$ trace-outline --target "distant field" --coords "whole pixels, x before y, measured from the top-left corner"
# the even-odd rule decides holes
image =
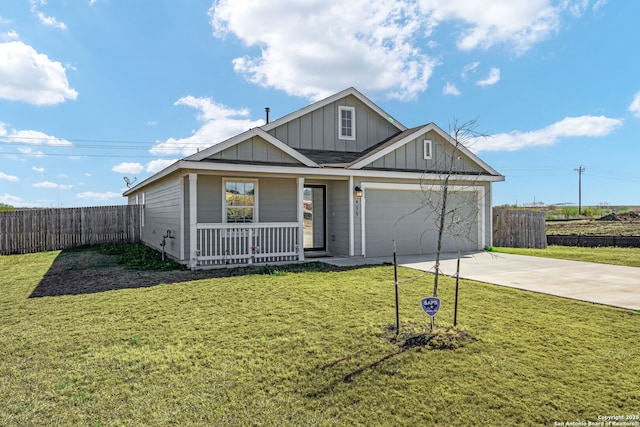
[[[589,220],[578,220],[574,221],[547,221],[546,226],[547,235],[571,235],[594,236],[640,236],[640,222],[603,221]]]

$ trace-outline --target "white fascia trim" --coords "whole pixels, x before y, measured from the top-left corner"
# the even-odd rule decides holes
[[[324,178],[348,179],[348,177],[403,179],[433,180],[440,181],[444,178],[442,174],[427,174],[419,172],[402,172],[367,170],[356,170],[337,168],[313,168],[290,166],[248,165],[191,161],[184,159],[178,161],[160,172],[142,181],[135,187],[125,192],[122,196],[129,196],[132,192],[141,190],[146,186],[164,178],[174,172],[181,171],[181,177],[192,171],[233,172],[255,175],[273,175],[316,176]],[[457,181],[494,182],[500,182],[506,179],[501,175],[451,175]]]
[[[394,151],[400,147],[428,132],[433,129],[433,124],[428,124],[422,128],[417,131],[413,132],[389,146],[373,154],[350,166],[349,169],[360,169],[365,166],[377,160]]]
[[[411,141],[425,135],[430,131],[434,131],[453,146],[452,137],[445,132],[439,127],[433,123],[430,123],[419,130],[414,132],[402,139],[380,151],[373,154],[350,166],[349,169],[359,169],[379,159],[392,152]],[[469,150],[462,144],[461,144],[456,148],[481,167],[492,175],[501,176],[499,172],[498,172]]]
[[[400,191],[442,191],[442,185],[435,184],[431,185],[404,183],[370,182],[361,182],[360,186],[363,191],[363,201],[361,211],[361,235],[362,253],[366,258],[366,234],[365,219],[366,189],[376,189]],[[486,213],[485,187],[480,185],[448,185],[449,191],[472,191],[478,193],[478,210],[479,214],[478,223],[478,250],[482,250],[486,245],[486,223],[485,225]]]
[[[263,126],[262,127],[263,130],[268,131],[273,129],[283,124],[300,117],[315,110],[322,108],[327,105],[347,96],[352,95],[358,99],[385,119],[393,118],[393,122],[389,122],[401,131],[408,129],[403,124],[397,121],[391,116],[353,87],[351,87],[294,112],[282,117]]]
[[[420,172],[400,172],[368,170],[358,170],[323,168],[314,168],[260,165],[249,165],[201,162],[193,162],[184,160],[179,162],[183,169],[205,171],[228,172],[237,172],[254,175],[258,174],[267,175],[282,175],[330,177],[336,177],[346,179],[351,176],[354,177],[364,177],[386,179],[403,179],[432,180],[439,181],[443,180],[443,174],[427,174]],[[491,182],[504,181],[504,176],[478,175],[454,175],[450,179],[457,181]]]
[[[199,161],[205,159],[210,156],[218,153],[222,151],[256,136],[260,137],[272,145],[305,165],[309,167],[319,168],[319,165],[297,151],[276,138],[272,136],[260,128],[255,128],[248,131],[187,157],[183,160],[194,161]]]
[[[147,185],[156,181],[180,169],[181,160],[178,160],[164,169],[140,182],[136,185],[122,194],[126,197],[129,195],[143,188]]]

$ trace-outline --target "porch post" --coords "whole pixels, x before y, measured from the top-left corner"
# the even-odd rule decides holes
[[[299,261],[304,261],[304,195],[304,177],[297,177],[297,210],[298,232],[298,255]]]
[[[348,199],[349,213],[348,217],[349,235],[349,256],[352,257],[354,256],[354,225],[355,227],[354,218],[354,185],[353,176],[350,176],[348,183]]]
[[[189,255],[190,259],[189,264],[192,269],[195,269],[197,265],[197,173],[189,173],[189,220],[190,228],[189,226],[190,237],[189,241],[190,245]]]

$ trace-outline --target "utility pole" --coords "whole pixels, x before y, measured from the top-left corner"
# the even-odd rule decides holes
[[[586,170],[585,169],[582,165],[578,167],[580,168],[574,169],[574,170],[578,172],[579,176],[579,216],[581,216],[581,177],[582,173]]]

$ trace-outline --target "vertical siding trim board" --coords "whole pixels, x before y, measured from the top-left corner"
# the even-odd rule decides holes
[[[348,219],[349,225],[349,256],[354,256],[354,229],[355,225],[354,212],[354,192],[355,190],[353,176],[349,176],[348,190],[347,188],[348,193],[349,215]]]
[[[197,226],[198,222],[197,217],[197,204],[198,200],[197,195],[197,174],[193,173],[189,173],[189,201],[190,205],[189,212],[190,247],[189,254],[189,264],[192,269],[196,267],[197,259],[197,248],[198,244],[197,237]]]
[[[185,205],[185,183],[184,176],[179,176],[179,195],[180,221],[179,225],[180,235],[179,239],[180,251],[180,260],[184,262],[185,256],[185,240],[184,229],[185,217],[184,213]]]
[[[304,194],[304,186],[305,180],[302,176],[297,179],[297,211],[298,233],[298,252],[298,257],[300,261],[304,261]]]
[[[362,254],[366,258],[366,223],[365,225],[366,193],[366,189],[406,191],[438,191],[442,190],[442,186],[437,184],[426,186],[420,184],[400,183],[362,182],[360,186],[363,190],[363,194],[361,206],[361,228],[362,232],[361,236]],[[455,185],[449,185],[449,191],[474,191],[478,193],[478,200],[477,198],[479,216],[478,219],[478,251],[486,246],[486,239],[485,232],[486,228],[485,219],[485,187],[477,185],[473,186]]]

